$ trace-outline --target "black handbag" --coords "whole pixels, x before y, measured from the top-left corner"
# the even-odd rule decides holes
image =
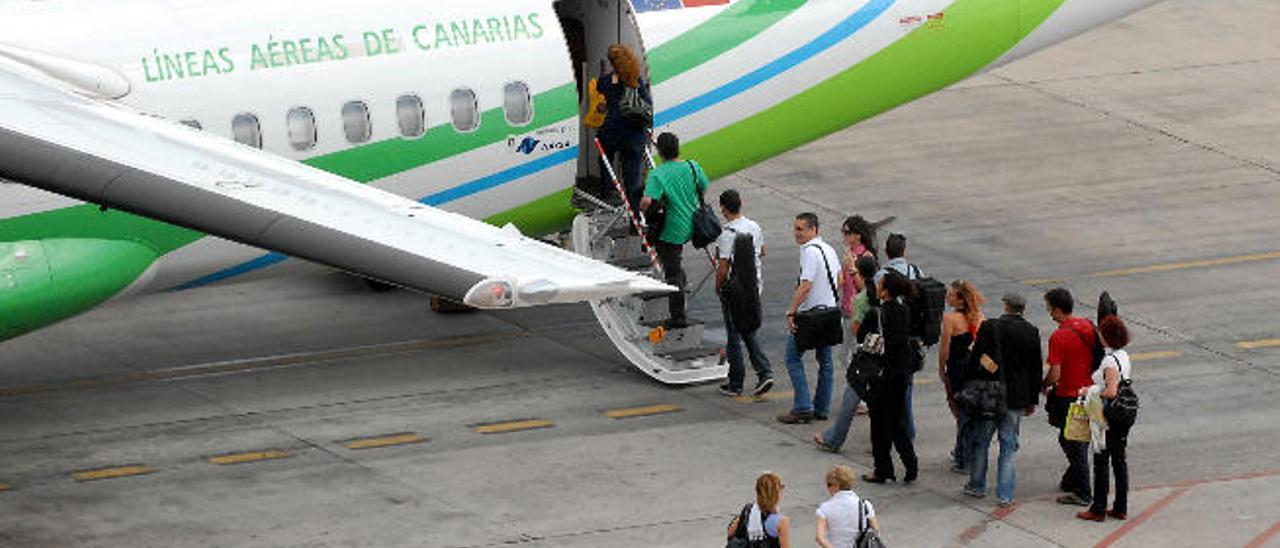
[[[984,380],[974,379],[966,382],[961,390],[953,397],[967,415],[981,419],[995,419],[1003,415],[1007,409],[1006,387],[1001,380]]]
[[[692,239],[693,246],[698,249],[702,249],[715,242],[722,232],[722,227],[716,213],[704,200],[703,193],[698,191],[699,207],[694,213],[692,221],[693,228]],[[697,189],[698,177],[693,161],[688,161],[693,179],[694,188]]]
[[[794,335],[796,340],[797,349],[803,351],[826,346],[837,346],[843,343],[844,328],[842,322],[842,314],[838,306],[818,306],[807,310],[799,312],[795,315],[796,330]],[[839,296],[836,290],[836,286],[824,251],[819,245],[818,249],[822,257],[831,290],[836,302],[839,303]]]
[[[862,401],[872,401],[876,396],[883,380],[884,360],[883,354],[884,350],[882,328],[878,328],[877,332],[867,334],[864,343],[859,346],[850,361],[846,374],[846,380]],[[879,307],[876,307],[877,319],[881,319]],[[877,321],[877,327],[882,322]]]

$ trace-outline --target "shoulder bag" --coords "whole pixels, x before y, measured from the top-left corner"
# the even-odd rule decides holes
[[[866,500],[859,500],[859,532],[855,544],[855,548],[884,548],[885,545],[875,529],[870,526],[868,518],[866,516]]]
[[[693,228],[692,241],[695,248],[702,249],[715,242],[722,232],[722,228],[716,214],[703,198],[703,192],[697,189],[699,178],[693,162],[688,162],[692,177],[692,181],[699,200],[699,208],[695,211],[692,221]]]
[[[857,349],[848,367],[846,379],[850,386],[863,401],[872,401],[878,392],[883,377],[884,343],[882,327],[882,318],[880,309],[877,305],[876,310],[877,316],[877,332],[867,334],[863,342]]]
[[[798,312],[795,317],[796,330],[795,337],[798,350],[802,351],[827,346],[837,346],[843,342],[843,331],[842,316],[838,305],[839,297],[825,252],[819,244],[811,244],[803,247],[815,247],[821,255],[831,291],[837,306],[817,306],[810,309]]]

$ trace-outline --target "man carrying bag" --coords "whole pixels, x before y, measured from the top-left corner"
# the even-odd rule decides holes
[[[778,417],[779,421],[788,424],[808,423],[812,420],[826,420],[829,411],[833,382],[832,347],[842,342],[843,334],[837,289],[834,273],[840,266],[838,253],[819,236],[818,218],[815,214],[806,212],[796,216],[793,227],[794,239],[800,246],[800,276],[786,316],[790,333],[786,348],[786,362],[794,393],[792,410]],[[819,366],[816,390],[811,400],[803,360],[803,353],[810,349],[815,350]]]

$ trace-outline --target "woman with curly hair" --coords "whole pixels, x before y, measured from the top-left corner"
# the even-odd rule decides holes
[[[597,83],[597,89],[606,99],[607,113],[603,123],[597,132],[597,136],[605,152],[605,157],[601,158],[601,177],[607,177],[608,171],[603,164],[616,158],[619,166],[618,175],[625,189],[627,198],[632,208],[638,211],[639,204],[643,190],[643,182],[641,178],[648,127],[637,125],[623,116],[621,105],[626,88],[637,89],[642,98],[652,104],[648,83],[642,78],[640,64],[634,52],[626,45],[615,44],[608,48],[608,57],[612,71],[601,76]]]
[[[970,431],[970,419],[957,404],[954,398],[968,374],[969,354],[976,339],[976,334],[984,319],[982,309],[985,299],[972,283],[965,280],[955,280],[949,285],[946,300],[952,311],[945,314],[943,318],[939,348],[939,376],[945,387],[949,406],[956,421],[957,432],[952,455],[952,472],[962,473],[967,472]]]

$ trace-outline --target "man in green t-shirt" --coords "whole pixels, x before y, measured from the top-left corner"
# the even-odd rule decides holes
[[[640,206],[642,210],[647,210],[655,202],[664,200],[666,213],[665,223],[657,242],[653,242],[664,273],[665,282],[680,289],[669,298],[670,318],[667,323],[668,327],[686,327],[684,286],[686,277],[681,263],[683,245],[691,239],[693,231],[693,216],[700,204],[700,195],[708,187],[708,177],[694,161],[681,161],[679,157],[679,139],[672,133],[663,133],[657,137],[657,147],[662,164],[650,171]]]

